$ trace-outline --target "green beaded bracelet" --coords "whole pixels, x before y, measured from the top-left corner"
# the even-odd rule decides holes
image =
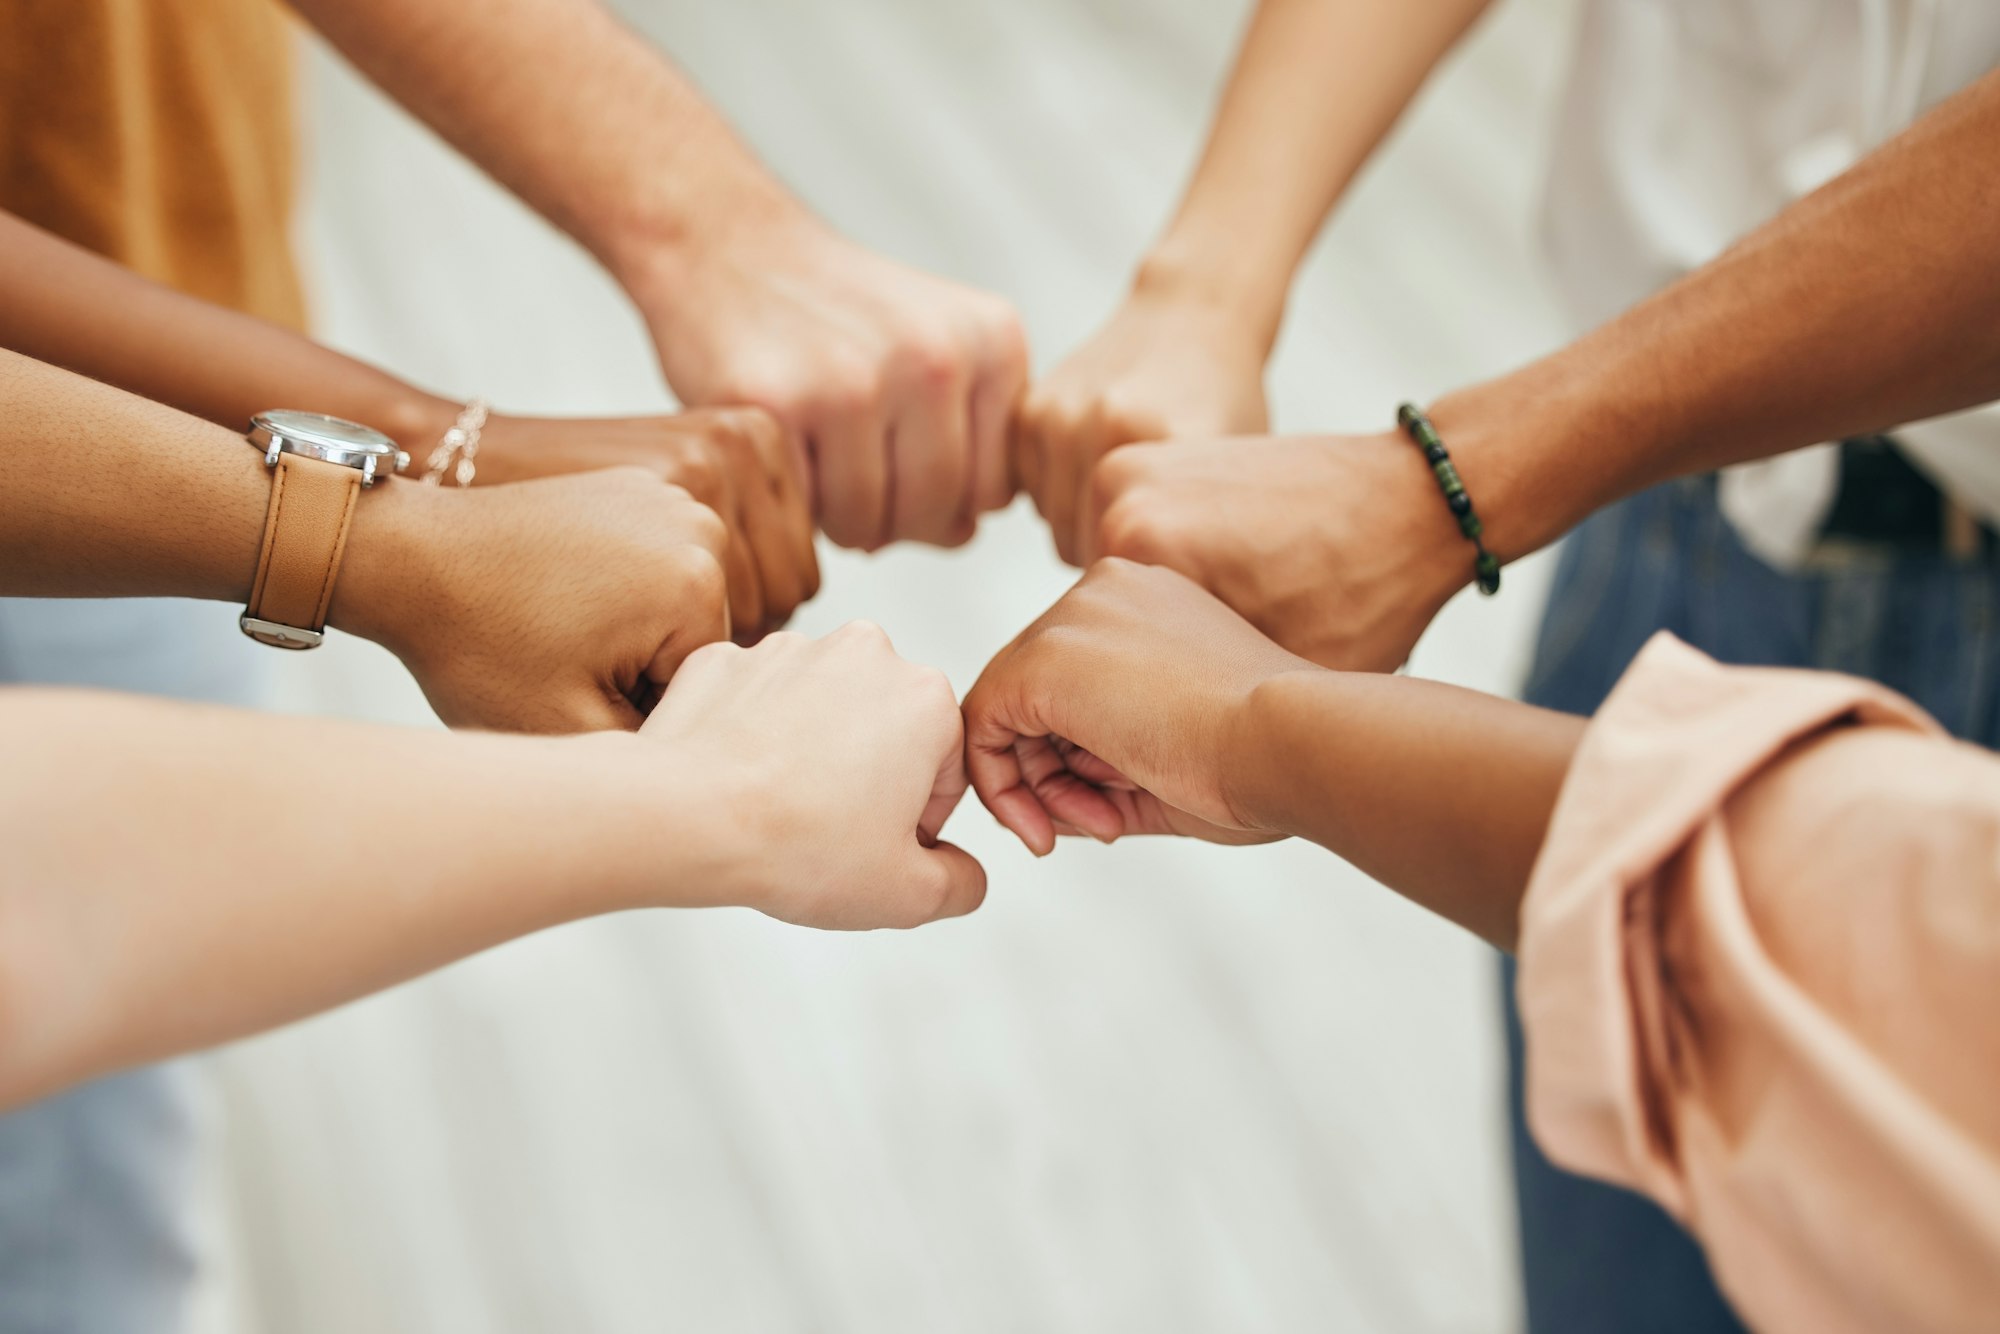
[[[1483,527],[1475,512],[1471,498],[1439,434],[1425,412],[1413,404],[1405,403],[1398,408],[1398,425],[1424,453],[1436,480],[1465,537],[1473,544],[1476,552],[1475,567],[1477,585],[1483,595],[1492,596],[1500,589],[1501,563],[1487,549],[1483,541]]]

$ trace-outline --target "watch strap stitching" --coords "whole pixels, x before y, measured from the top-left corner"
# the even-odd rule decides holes
[[[284,453],[273,470],[273,490],[257,577],[247,611],[253,617],[315,631],[323,629],[362,477],[358,470]],[[315,521],[324,519],[311,502],[325,493],[319,484],[328,482],[340,487],[339,499],[331,514],[331,541],[323,558],[315,556],[310,577],[300,579],[295,587],[271,588],[272,577],[304,541],[324,540],[328,530]],[[308,536],[294,536],[291,529],[311,524],[316,531]]]

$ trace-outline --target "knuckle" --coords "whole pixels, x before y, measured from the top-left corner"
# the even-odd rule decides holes
[[[1107,452],[1093,465],[1088,482],[1091,499],[1101,512],[1109,508],[1138,485],[1142,469],[1138,462],[1128,457],[1133,452],[1129,449],[1114,449]]]
[[[1102,401],[1100,412],[1105,436],[1122,444],[1155,441],[1166,433],[1166,428],[1156,412],[1149,407],[1126,400],[1115,394]]]
[[[728,583],[724,563],[718,553],[704,546],[684,546],[678,551],[675,561],[675,582],[693,599],[710,608],[718,609],[727,601]]]
[[[728,545],[729,537],[728,525],[714,507],[691,498],[687,516],[688,537],[693,544],[719,563]]]
[[[697,502],[712,507],[720,502],[726,491],[727,471],[712,446],[689,450],[678,469],[677,484]]]
[[[782,426],[776,415],[762,407],[745,405],[727,408],[722,411],[718,423],[727,439],[753,444],[760,439],[776,438],[782,431]]]
[[[780,630],[767,635],[759,642],[758,649],[774,653],[787,653],[799,651],[813,643],[808,637],[796,631],[788,630]]]
[[[982,318],[993,364],[1006,371],[1025,371],[1028,360],[1028,345],[1025,330],[1017,312],[1012,305],[998,298],[989,298]]]
[[[933,336],[913,339],[900,349],[897,358],[900,378],[921,392],[941,394],[953,390],[963,377],[965,358],[963,351],[950,340]]]
[[[873,645],[888,646],[889,638],[885,630],[877,623],[867,619],[856,619],[843,624],[829,637]]]
[[[1094,584],[1121,584],[1143,580],[1161,567],[1117,556],[1108,556],[1099,560],[1093,567],[1090,577]]]
[[[883,396],[882,376],[879,368],[855,365],[829,371],[810,398],[811,415],[823,419],[845,420],[872,412]]]
[[[1148,562],[1157,559],[1169,544],[1169,535],[1163,532],[1161,517],[1154,508],[1134,503],[1129,497],[1119,499],[1105,508],[1097,525],[1098,549],[1107,557],[1139,562]]]
[[[933,706],[949,710],[955,718],[958,704],[957,695],[947,675],[940,669],[926,665],[916,667],[916,694]]]

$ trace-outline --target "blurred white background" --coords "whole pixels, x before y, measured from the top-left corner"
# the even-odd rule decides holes
[[[220,1056],[214,1330],[739,1332],[1508,1331],[1518,1323],[1492,954],[1313,847],[1075,846],[1038,865],[969,802],[950,832],[988,864],[994,892],[976,917],[903,936],[815,936],[744,913],[626,916],[553,932]],[[1102,319],[1182,184],[1246,7],[1212,0],[624,1],[623,10],[683,63],[801,195],[861,242],[1016,300],[1044,368]],[[1530,237],[1548,119],[1574,16],[1569,0],[1511,0],[1448,67],[1340,214],[1302,279],[1270,382],[1281,429],[1379,428],[1402,397],[1420,398],[1527,358],[1558,335]],[[644,410],[668,406],[638,320],[580,252],[523,211],[327,56],[310,59],[308,253],[322,334],[431,387],[533,412]],[[798,624],[812,633],[864,616],[966,688],[990,654],[1068,585],[1025,501],[958,552],[825,553],[826,590]],[[1418,652],[1416,671],[1500,690],[1518,680],[1542,590],[1542,565],[1530,562],[1494,603],[1455,602]],[[428,724],[423,701],[389,657],[348,639],[283,667],[289,707]]]

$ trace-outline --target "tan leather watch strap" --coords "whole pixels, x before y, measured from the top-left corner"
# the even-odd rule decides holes
[[[265,642],[285,647],[309,647],[318,642],[318,633],[324,626],[354,508],[364,477],[359,469],[286,452],[280,454],[272,471],[272,490],[255,579],[245,618],[314,633],[291,641],[282,636],[265,637],[246,624],[245,629]]]

